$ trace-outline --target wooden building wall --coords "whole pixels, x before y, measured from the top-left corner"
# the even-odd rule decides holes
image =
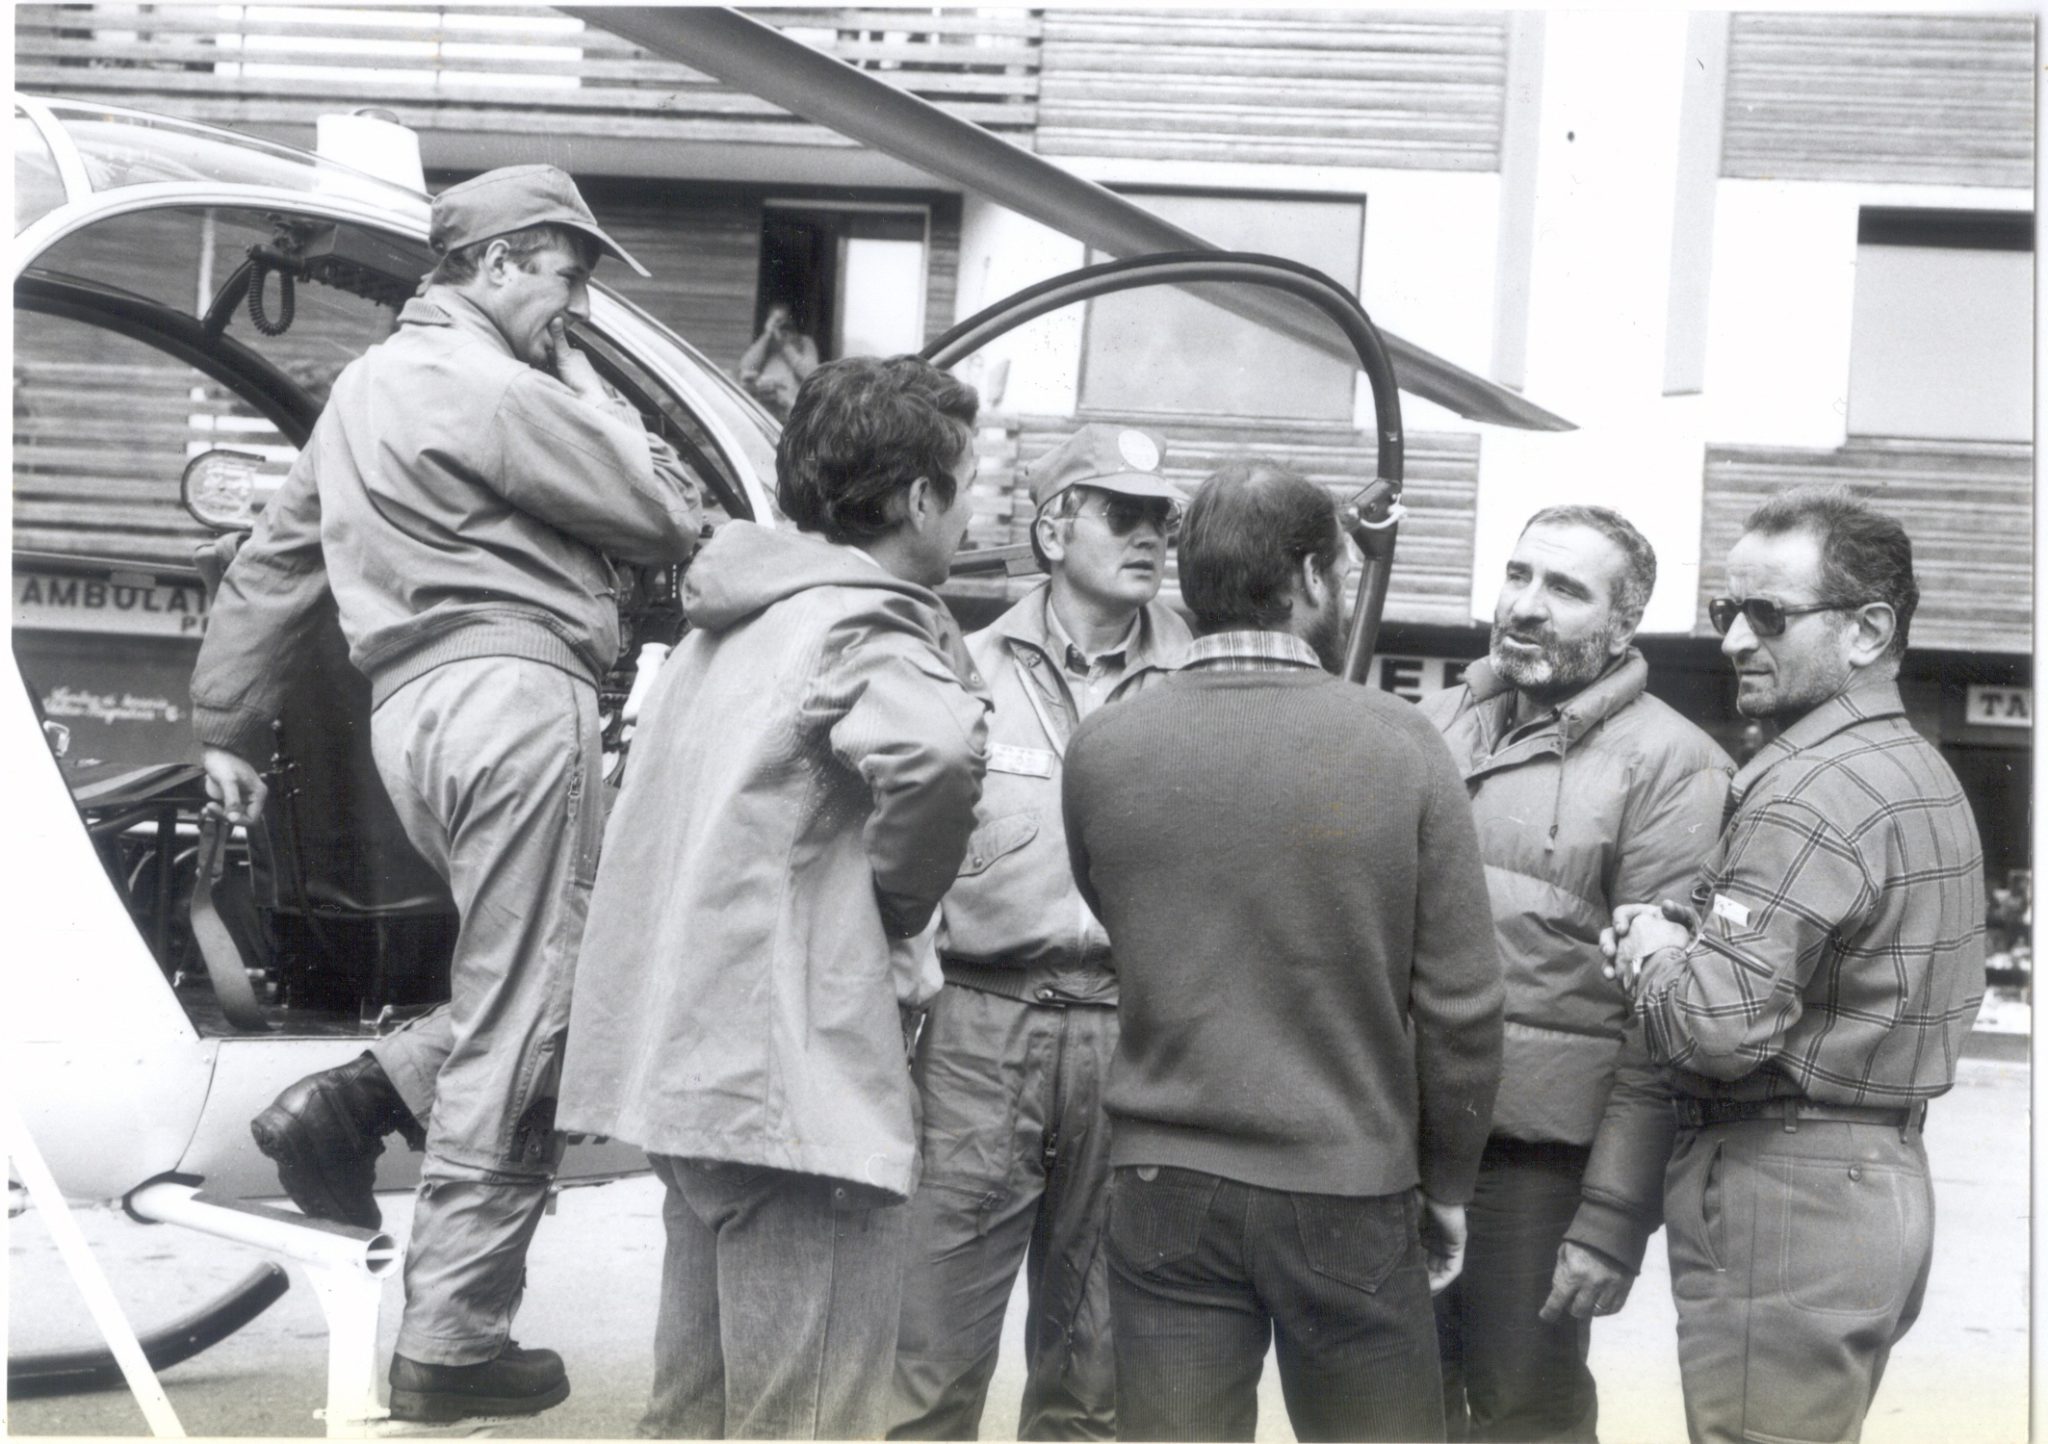
[[[1733,178],[1891,182],[2031,188],[2034,181],[2034,16],[2023,12],[1926,15],[1837,13],[1737,13],[1730,20],[1722,175]]]
[[[1725,557],[1751,511],[1764,500],[1795,485],[1820,482],[1844,483],[1901,521],[1911,537],[1922,599],[1909,636],[1913,647],[2013,653],[2029,651],[2033,611],[2033,470],[2031,448],[1997,443],[1858,441],[1834,451],[1738,446],[1710,446],[1706,461],[1706,498],[1702,534],[1701,601],[1694,632],[1709,635],[1704,599],[1726,592]]]
[[[1498,169],[1507,64],[1507,17],[1497,12],[1059,8],[1044,11],[1036,144],[1041,154],[1490,171]]]

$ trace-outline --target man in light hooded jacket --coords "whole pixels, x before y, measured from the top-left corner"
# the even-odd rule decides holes
[[[1466,1273],[1436,1300],[1451,1440],[1594,1440],[1598,1398],[1587,1366],[1591,1318],[1621,1308],[1661,1214],[1663,1172],[1675,1127],[1667,1091],[1649,1064],[1621,987],[1604,976],[1598,938],[1613,905],[1679,894],[1716,839],[1733,764],[1711,739],[1645,690],[1649,669],[1631,641],[1655,582],[1655,552],[1627,519],[1604,507],[1549,507],[1528,521],[1505,570],[1488,658],[1470,668],[1463,684],[1422,700],[1464,774],[1478,829],[1507,994],[1502,1080],[1468,1218]]]
[[[730,523],[704,548],[684,581],[688,632],[648,696],[624,788],[608,824],[571,1011],[561,1123],[644,1146],[665,1186],[666,1247],[648,1433],[681,1437],[872,1437],[880,1434],[895,1348],[907,1199],[919,1176],[907,1042],[941,978],[929,944],[916,945],[966,853],[985,760],[986,706],[979,677],[937,595],[972,510],[974,390],[914,358],[853,358],[823,366],[802,387],[778,449],[778,500],[796,528]]]

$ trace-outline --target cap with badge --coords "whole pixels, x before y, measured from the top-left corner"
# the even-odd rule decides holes
[[[570,176],[552,164],[529,164],[496,168],[448,188],[432,199],[430,244],[438,255],[534,225],[552,223],[580,232],[643,278],[650,273],[600,227]]]
[[[1187,498],[1181,490],[1158,473],[1164,450],[1157,436],[1138,428],[1095,422],[1081,427],[1069,438],[1028,465],[1024,475],[1034,507],[1041,509],[1070,487],[1081,486],[1137,497],[1156,497],[1183,504]]]

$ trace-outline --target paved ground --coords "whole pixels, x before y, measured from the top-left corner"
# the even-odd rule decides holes
[[[1937,1180],[1938,1244],[1929,1302],[1918,1326],[1897,1351],[1864,1438],[1871,1444],[2010,1444],[2028,1437],[2029,1209],[2029,1076],[2023,1053],[2007,1048],[2008,1061],[1967,1059],[1956,1090],[1935,1106],[1927,1141]],[[522,1341],[559,1348],[568,1361],[575,1394],[524,1431],[539,1437],[629,1437],[652,1374],[649,1353],[660,1253],[659,1188],[644,1178],[564,1194],[557,1216],[545,1222],[531,1259],[531,1286],[518,1331]],[[325,1326],[311,1290],[297,1278],[291,1293],[240,1334],[164,1375],[165,1389],[189,1434],[312,1437],[323,1431],[312,1415],[324,1398]],[[1603,1395],[1602,1437],[1610,1444],[1652,1444],[1683,1439],[1671,1308],[1660,1239],[1626,1312],[1595,1329],[1594,1361]],[[163,1227],[143,1228],[113,1210],[80,1215],[122,1301],[143,1329],[189,1310],[248,1270],[258,1257],[241,1248]],[[33,1209],[8,1231],[8,1313],[12,1353],[84,1344],[93,1338],[89,1320]],[[133,1435],[145,1431],[141,1412],[123,1392],[17,1402],[5,1424],[14,1435]],[[984,1427],[984,1438],[1012,1439],[1021,1378],[1017,1364],[1020,1293]],[[1262,1393],[1260,1440],[1291,1439],[1271,1368]],[[409,1199],[387,1199],[387,1227],[401,1231],[409,1219]],[[386,1347],[396,1328],[399,1289],[387,1285]]]

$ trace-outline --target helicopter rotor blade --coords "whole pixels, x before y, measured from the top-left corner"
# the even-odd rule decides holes
[[[1120,259],[1154,252],[1221,249],[1104,188],[733,9],[690,5],[606,7],[560,6],[561,11],[956,184]],[[1401,388],[1472,420],[1532,430],[1571,430],[1575,425],[1516,393],[1383,330]],[[1356,363],[1341,338],[1301,324],[1297,314],[1275,298],[1249,292],[1217,303]]]

